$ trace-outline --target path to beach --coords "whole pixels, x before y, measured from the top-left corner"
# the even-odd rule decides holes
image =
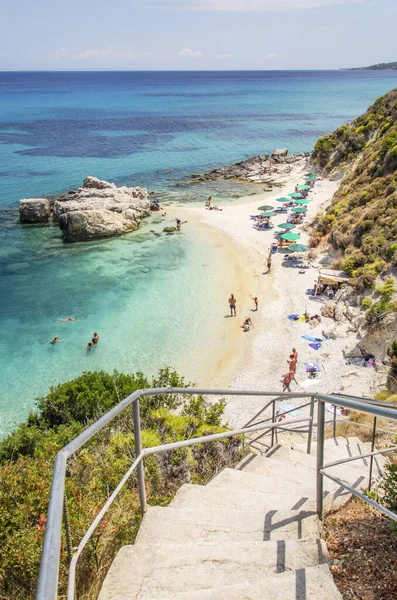
[[[251,287],[242,298],[238,298],[237,318],[224,319],[224,329],[233,329],[219,343],[229,345],[220,349],[221,360],[211,381],[199,382],[212,387],[277,391],[282,391],[281,377],[288,371],[287,360],[292,348],[296,348],[299,354],[296,376],[299,386],[292,382],[292,391],[303,392],[307,391],[342,392],[357,395],[373,394],[373,370],[362,368],[354,373],[351,366],[345,364],[342,352],[347,343],[354,344],[355,334],[350,334],[350,339],[341,338],[324,342],[321,349],[316,351],[309,347],[309,342],[301,338],[302,334],[321,338],[323,330],[333,324],[333,320],[323,318],[318,328],[310,329],[309,324],[298,321],[288,321],[287,316],[294,313],[302,315],[305,310],[312,315],[320,312],[322,303],[305,294],[307,288],[312,288],[317,276],[318,262],[314,261],[313,266],[301,274],[298,269],[282,267],[284,252],[274,253],[271,272],[267,274],[266,261],[270,245],[274,239],[272,231],[256,231],[249,215],[258,213],[257,207],[263,204],[278,206],[274,199],[293,191],[296,184],[302,181],[303,172],[294,173],[284,187],[274,193],[265,193],[252,198],[243,198],[228,205],[222,204],[223,211],[206,211],[202,205],[182,205],[166,208],[172,215],[176,210],[180,218],[187,219],[189,226],[199,227],[203,225],[214,229],[231,249],[231,254],[244,270]],[[228,399],[226,417],[231,425],[240,425],[264,405],[263,399],[237,397]],[[311,200],[304,226],[309,224],[315,215],[329,203],[338,186],[337,182],[319,181],[309,196]],[[314,379],[308,379],[303,361],[317,361],[324,371]],[[240,327],[245,317],[251,317],[255,327],[245,334]],[[294,231],[302,233],[299,242],[308,243],[308,233],[300,225]],[[254,305],[250,295],[259,297],[259,312],[252,312]],[[275,225],[286,220],[286,214],[271,219]],[[230,282],[230,292],[239,287],[236,282]]]

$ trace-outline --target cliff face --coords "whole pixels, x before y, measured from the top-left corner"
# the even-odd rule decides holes
[[[317,239],[326,238],[340,254],[339,265],[353,277],[357,285],[363,289],[374,285],[377,275],[397,266],[397,88],[377,100],[365,113],[348,125],[344,125],[334,132],[319,139],[315,146],[312,156],[313,163],[321,173],[335,179],[345,176],[340,186],[325,214],[317,220]]]

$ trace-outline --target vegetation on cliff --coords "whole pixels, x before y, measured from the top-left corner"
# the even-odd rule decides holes
[[[0,597],[9,600],[26,600],[34,597],[38,573],[54,459],[57,452],[91,423],[135,390],[150,387],[192,387],[174,371],[167,368],[151,381],[141,374],[127,375],[115,372],[111,375],[104,372],[88,372],[73,380],[51,389],[48,395],[37,400],[37,410],[0,445]],[[68,476],[66,480],[66,493],[73,547],[77,545],[102,506],[134,460],[134,444],[132,411],[127,409],[68,462]],[[233,438],[148,457],[145,462],[148,503],[166,505],[180,486],[186,482],[206,483],[222,466],[233,464],[240,458],[241,439]],[[208,404],[202,396],[191,397],[180,394],[150,396],[141,400],[142,444],[146,447],[223,431],[221,423],[225,402]],[[140,523],[140,514],[136,480],[133,475],[95,532],[79,562],[77,577],[78,598],[96,598],[99,587],[118,549],[124,544],[132,543]],[[65,545],[62,550],[60,580],[60,597],[66,593],[67,559]]]
[[[322,238],[331,243],[337,253],[338,259],[336,264],[347,272],[361,291],[376,285],[377,276],[389,273],[390,269],[397,266],[397,88],[377,100],[366,112],[351,123],[340,127],[334,132],[319,139],[315,146],[312,158],[319,171],[330,177],[345,176],[327,211],[316,220],[316,233],[312,240],[315,246]],[[372,308],[372,312],[384,313],[397,308],[392,299],[394,290],[391,278],[382,289],[377,290],[380,306]]]

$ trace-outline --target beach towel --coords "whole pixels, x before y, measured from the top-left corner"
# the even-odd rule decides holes
[[[292,417],[296,417],[300,415],[302,412],[300,409],[292,410],[294,407],[293,405],[285,404],[280,404],[280,410],[284,413],[288,413],[288,415]],[[289,413],[288,411],[292,411],[290,412]]]
[[[315,343],[320,344],[325,340],[322,338],[314,337],[306,335],[303,335],[302,338]]]
[[[288,320],[295,321],[299,319],[299,314],[293,314],[291,315],[287,316]]]
[[[319,364],[315,362],[304,362],[304,366],[305,366],[307,372],[321,372],[321,368]]]
[[[321,344],[311,343],[310,342],[309,347],[310,347],[315,350],[319,350],[321,348]]]
[[[306,294],[309,295],[314,296],[314,289],[309,288],[311,289],[306,289]]]

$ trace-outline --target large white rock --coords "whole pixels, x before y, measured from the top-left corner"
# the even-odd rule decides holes
[[[86,240],[117,235],[138,229],[142,218],[150,214],[150,203],[147,190],[139,187],[131,188],[124,186],[118,188],[116,185],[93,177],[87,177],[84,181],[82,187],[57,199],[54,204],[54,220],[59,221],[60,227],[64,234],[65,240],[70,241]]]

